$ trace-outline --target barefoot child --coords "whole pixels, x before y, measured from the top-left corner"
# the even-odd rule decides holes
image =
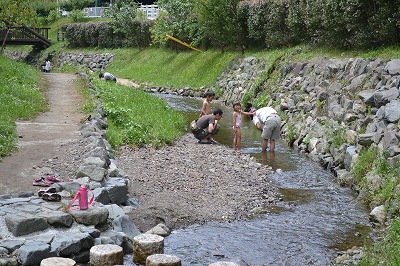
[[[215,95],[216,94],[212,91],[207,91],[205,95],[205,100],[203,101],[202,110],[199,116],[200,117],[211,114],[211,108],[210,103],[213,99]]]
[[[238,102],[237,102],[233,104],[233,110],[234,110],[233,115],[233,119],[234,139],[234,150],[240,152],[241,148],[241,130],[242,118],[242,114],[250,116],[256,114],[253,112],[245,112],[241,110],[241,104]]]

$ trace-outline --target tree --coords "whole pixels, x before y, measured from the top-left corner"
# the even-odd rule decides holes
[[[213,44],[220,47],[223,53],[224,48],[230,45],[240,45],[238,35],[239,37],[241,32],[238,14],[238,5],[241,0],[221,0],[217,1],[213,0],[197,0],[197,11],[200,24],[205,31],[208,37]]]
[[[29,26],[34,24],[36,16],[36,13],[30,2],[25,0],[0,0],[0,26],[5,26],[6,24],[11,25],[25,25]]]
[[[198,46],[203,38],[203,32],[199,25],[197,17],[194,11],[195,5],[195,0],[159,0],[157,3],[160,11],[157,19],[156,19],[154,27],[151,29],[153,42],[155,44],[164,45],[167,41],[166,33],[194,46]]]
[[[118,0],[113,3],[111,8],[105,11],[105,15],[112,19],[111,23],[113,27],[115,32],[118,33],[129,34],[135,22],[137,14],[138,6],[137,2],[134,0]]]
[[[5,44],[5,42],[11,29],[11,26],[16,25],[26,25],[28,26],[34,23],[35,19],[36,12],[28,2],[23,0],[2,0],[0,3],[0,28],[6,28],[6,32],[3,43],[1,45],[0,54],[2,54]]]

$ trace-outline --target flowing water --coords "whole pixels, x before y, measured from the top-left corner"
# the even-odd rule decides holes
[[[339,186],[334,176],[309,159],[286,146],[284,142],[278,142],[274,156],[270,153],[261,153],[261,141],[260,132],[254,127],[249,119],[243,119],[242,140],[242,153],[247,153],[256,158],[259,162],[270,165],[276,171],[270,177],[281,194],[282,200],[276,205],[269,208],[267,212],[249,220],[222,223],[212,222],[202,225],[193,225],[184,229],[173,231],[171,235],[165,238],[165,253],[175,255],[181,258],[183,265],[207,265],[213,262],[222,261],[232,261],[242,265],[330,265],[337,252],[362,245],[367,241],[370,230],[368,224],[368,214],[366,209],[356,201],[355,196],[350,189]],[[171,106],[183,112],[187,117],[189,122],[198,116],[201,106],[201,100],[170,95],[159,94]],[[233,147],[232,109],[220,106],[213,102],[211,106],[223,109],[224,113],[221,123],[221,129],[215,139],[222,144]]]

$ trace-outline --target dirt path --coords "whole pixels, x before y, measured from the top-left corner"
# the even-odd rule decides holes
[[[65,149],[73,147],[81,138],[79,133],[80,123],[83,115],[79,112],[80,96],[75,84],[76,76],[71,74],[49,73],[43,75],[48,84],[48,88],[45,93],[49,106],[49,111],[39,114],[36,118],[28,121],[21,121],[17,123],[17,133],[19,137],[18,144],[18,151],[9,156],[4,158],[0,164],[0,188],[1,194],[5,194],[30,191],[36,192],[38,188],[31,184],[34,178],[50,174],[61,175],[62,178],[69,178],[64,170],[58,172],[55,170],[63,167],[54,167],[58,165],[71,164],[68,160]]]

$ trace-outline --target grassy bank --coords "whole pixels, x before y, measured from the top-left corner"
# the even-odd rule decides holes
[[[15,121],[19,119],[27,119],[33,117],[37,112],[44,111],[46,107],[45,99],[38,87],[38,85],[40,74],[38,70],[22,63],[15,62],[3,56],[0,56],[0,72],[2,76],[0,80],[0,158],[9,154],[14,150],[16,141],[15,126]]]
[[[185,129],[186,123],[182,114],[168,106],[162,99],[138,89],[134,89],[111,82],[105,82],[98,79],[93,79],[94,85],[98,90],[98,98],[102,104],[103,110],[108,120],[107,138],[114,148],[124,145],[130,145],[141,146],[149,144],[156,147],[171,143],[179,137]]]

